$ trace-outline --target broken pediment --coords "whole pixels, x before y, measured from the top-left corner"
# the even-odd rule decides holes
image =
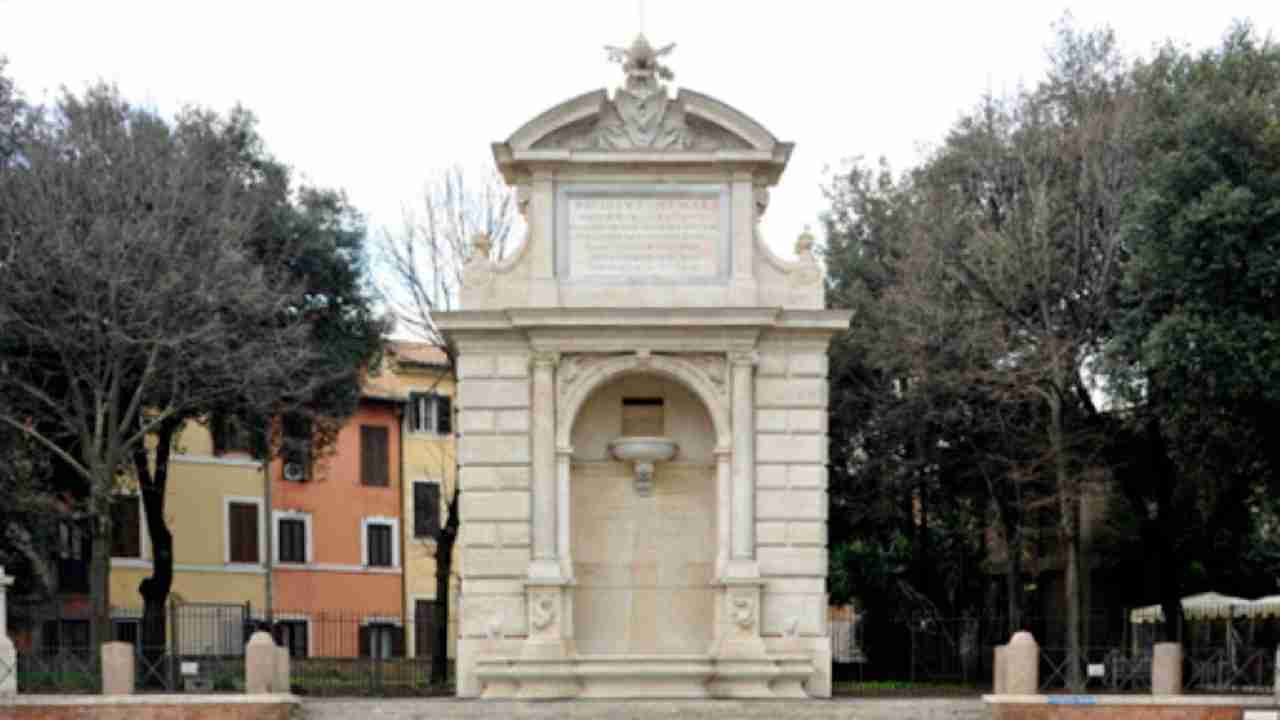
[[[673,50],[674,44],[655,50],[641,34],[628,49],[609,47],[610,58],[622,65],[626,79],[612,95],[602,89],[567,100],[532,119],[503,142],[492,147],[499,166],[510,182],[524,166],[542,161],[596,163],[647,161],[656,163],[725,162],[767,166],[766,179],[774,182],[789,158],[793,144],[779,142],[769,131],[744,113],[709,96],[682,88],[673,98],[664,82],[675,76],[660,59]]]

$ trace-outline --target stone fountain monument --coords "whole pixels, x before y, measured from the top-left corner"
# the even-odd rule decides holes
[[[457,683],[459,696],[491,698],[704,697],[828,697],[831,662],[827,616],[827,346],[831,336],[849,325],[849,312],[825,310],[821,272],[808,233],[799,236],[796,261],[776,257],[760,237],[758,223],[793,148],[744,113],[709,96],[683,89],[672,97],[663,81],[673,78],[663,60],[673,46],[655,49],[640,35],[629,48],[608,48],[626,76],[623,87],[580,94],[536,116],[492,149],[499,169],[516,193],[529,230],[523,244],[498,263],[490,260],[483,236],[463,273],[462,310],[437,315],[437,323],[458,348],[462,551]]]

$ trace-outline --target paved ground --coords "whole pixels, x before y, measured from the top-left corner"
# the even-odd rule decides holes
[[[548,702],[462,701],[452,699],[372,700],[306,700],[303,705],[306,720],[497,720],[509,718],[544,720],[602,718],[610,720],[649,720],[655,718],[676,718],[692,720],[744,719],[765,720],[987,720],[990,716],[980,699],[838,699],[827,701],[768,700],[747,702],[729,701],[606,701]]]

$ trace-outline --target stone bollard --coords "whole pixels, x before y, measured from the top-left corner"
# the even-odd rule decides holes
[[[1152,663],[1152,695],[1182,695],[1182,648],[1179,642],[1163,642],[1154,644]]]
[[[245,655],[245,693],[250,694],[266,694],[272,692],[276,670],[276,647],[270,635],[266,632],[261,630],[254,633],[247,644]]]
[[[1280,646],[1277,646],[1275,671],[1274,680],[1274,693],[1277,703],[1280,704]]]
[[[101,645],[102,695],[130,695],[134,693],[135,673],[135,650],[133,644],[122,642],[108,642]]]
[[[274,678],[272,692],[283,694],[288,694],[291,688],[290,683],[290,660],[289,649],[286,647],[276,647],[274,669]]]
[[[7,633],[7,613],[6,596],[8,587],[13,584],[14,578],[5,575],[4,566],[0,566],[0,697],[17,695],[17,659],[16,648]]]
[[[993,694],[998,695],[1005,693],[1005,670],[1007,645],[999,645],[994,647],[993,678]]]
[[[1036,695],[1039,688],[1039,647],[1032,634],[1026,631],[1019,631],[1013,635],[1005,650],[1004,657],[1005,664],[1003,686],[1006,695]]]

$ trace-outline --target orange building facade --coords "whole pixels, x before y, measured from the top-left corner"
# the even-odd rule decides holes
[[[290,457],[275,461],[272,469],[270,542],[273,613],[279,640],[296,656],[352,657],[363,656],[388,657],[403,656],[405,645],[403,582],[401,443],[402,403],[367,390],[356,413],[341,427],[333,451],[320,458]]]

